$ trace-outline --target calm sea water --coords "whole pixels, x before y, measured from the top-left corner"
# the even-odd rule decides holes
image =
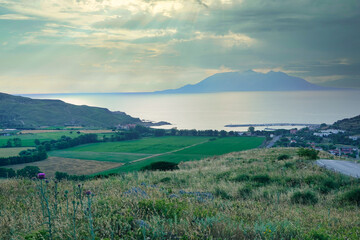
[[[157,94],[73,94],[63,95],[59,94],[43,95],[26,95],[32,98],[53,99],[60,99],[66,102],[79,105],[88,105],[108,108],[113,111],[122,111],[134,117],[138,117],[145,120],[158,121],[166,121],[171,123],[179,129],[207,129],[244,130],[244,128],[227,128],[223,125],[230,124],[265,123],[325,123],[330,124],[340,119],[352,117],[360,114],[360,91],[300,91],[298,92],[238,92],[222,93],[200,94],[171,94],[167,95]]]

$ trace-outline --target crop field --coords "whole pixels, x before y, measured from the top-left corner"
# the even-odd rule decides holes
[[[137,140],[126,141],[118,142],[98,143],[83,145],[72,148],[67,150],[73,151],[98,152],[117,152],[136,153],[155,154],[167,152],[175,150],[195,144],[207,141],[209,137],[172,137],[163,137],[145,138]]]
[[[23,147],[32,147],[36,146],[34,141],[37,139],[41,141],[41,142],[45,141],[54,140],[61,138],[61,136],[65,136],[73,138],[85,133],[94,133],[98,134],[99,139],[102,139],[103,135],[110,137],[112,133],[107,130],[82,130],[81,129],[80,134],[75,133],[78,131],[74,130],[70,131],[70,130],[65,131],[63,130],[25,130],[27,131],[23,131],[22,130],[23,134],[21,134],[10,136],[0,136],[0,147],[6,145],[8,140],[11,139],[16,138],[20,138]]]
[[[101,152],[79,151],[64,151],[60,150],[62,151],[55,151],[51,152],[47,155],[52,156],[67,158],[72,158],[88,160],[104,161],[111,162],[120,162],[125,163],[142,158],[149,156],[152,156],[152,154],[130,153],[107,152]]]
[[[264,138],[256,137],[229,137],[227,138],[220,138],[214,141],[209,141],[183,150],[168,154],[166,154],[147,159],[143,161],[134,162],[130,164],[126,164],[117,169],[113,169],[105,172],[106,174],[110,173],[135,171],[154,162],[164,161],[177,163],[202,159],[213,156],[225,154],[231,152],[241,151],[250,149],[258,147],[264,140]]]
[[[177,163],[195,160],[199,160],[204,158],[236,151],[240,151],[258,147],[264,140],[264,138],[258,137],[235,137],[219,138],[210,142],[208,137],[200,137],[172,136],[170,137],[146,138],[138,140],[125,141],[121,142],[96,143],[79,146],[69,149],[50,152],[49,156],[90,160],[124,163],[121,167],[102,172],[103,174],[134,171],[138,170],[154,162],[164,161]]]
[[[17,156],[19,153],[20,152],[24,150],[30,149],[32,147],[18,147],[14,148],[0,148],[0,157],[6,157]]]

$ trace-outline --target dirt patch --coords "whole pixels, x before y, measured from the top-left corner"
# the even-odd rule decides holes
[[[106,129],[102,130],[78,130],[82,133],[109,133],[114,132],[114,131]]]
[[[42,172],[45,172],[48,177],[54,177],[56,171],[65,172],[71,175],[87,175],[95,173],[122,166],[124,163],[107,162],[101,161],[87,160],[73,159],[69,158],[53,157],[49,157],[48,159],[41,161],[30,163],[21,164],[6,166],[6,168],[12,168],[15,170],[21,169],[27,166],[38,166]]]

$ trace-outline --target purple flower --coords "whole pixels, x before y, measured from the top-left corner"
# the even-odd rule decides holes
[[[37,179],[45,179],[45,173],[38,173],[37,177],[39,178]]]
[[[89,189],[87,192],[86,190],[86,195],[88,195],[88,196],[92,194],[92,193]]]

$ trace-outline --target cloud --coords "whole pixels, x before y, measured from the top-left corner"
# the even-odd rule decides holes
[[[29,20],[34,19],[34,18],[27,16],[19,14],[2,14],[4,15],[0,15],[0,20]]]

